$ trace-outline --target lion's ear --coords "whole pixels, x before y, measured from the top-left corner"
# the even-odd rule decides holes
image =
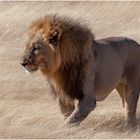
[[[56,31],[53,33],[52,33],[49,39],[49,44],[52,50],[54,51],[56,46],[57,46],[59,38],[58,40],[58,32]]]
[[[55,45],[57,44],[58,38],[58,32],[56,30],[50,37],[49,42],[50,44]]]
[[[56,46],[57,46],[60,39],[61,33],[59,30],[58,31],[54,31],[50,36],[49,41],[50,46],[53,50],[54,51]]]

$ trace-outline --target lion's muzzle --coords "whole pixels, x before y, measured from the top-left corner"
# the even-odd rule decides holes
[[[28,63],[24,62],[19,63],[24,67],[27,65],[27,64]]]
[[[26,57],[23,57],[20,63],[24,68],[28,63],[27,59],[24,58]]]

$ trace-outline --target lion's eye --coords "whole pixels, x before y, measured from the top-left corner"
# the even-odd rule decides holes
[[[34,47],[32,50],[33,55],[34,54],[37,54],[39,52],[39,48]]]
[[[34,54],[38,54],[40,47],[41,46],[34,46],[33,50],[32,48],[32,53]]]
[[[38,54],[39,50],[34,50],[33,54],[34,52],[34,54]]]

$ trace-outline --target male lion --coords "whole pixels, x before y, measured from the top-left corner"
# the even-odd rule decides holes
[[[96,101],[100,101],[105,99],[109,94],[112,90],[116,88],[122,100],[126,105],[127,113],[127,124],[130,125],[134,124],[136,117],[136,111],[137,105],[140,89],[140,45],[133,40],[125,37],[112,37],[104,39],[99,40],[95,40],[93,35],[89,29],[78,23],[69,19],[51,15],[48,15],[33,22],[30,28],[29,40],[21,63],[29,72],[33,72],[39,70],[46,76],[55,94],[58,97],[60,108],[66,119],[65,122],[67,124],[78,124],[86,118],[90,112],[94,109],[96,105]],[[76,98],[79,102],[75,108],[74,101]]]

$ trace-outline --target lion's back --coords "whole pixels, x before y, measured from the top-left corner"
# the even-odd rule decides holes
[[[136,77],[140,78],[140,47],[139,42],[138,44],[135,40],[125,37],[110,37],[108,38],[97,40],[96,50],[98,53],[97,58],[97,62],[101,68],[99,69],[102,69],[108,67],[112,69],[113,67],[113,69],[117,67],[117,71],[120,71],[120,73],[125,73],[126,75],[130,75],[130,70],[132,74],[133,72],[133,77],[131,73],[131,77],[135,78]],[[100,64],[104,62],[104,64]]]
[[[107,44],[107,46],[114,47],[115,48],[119,48],[123,47],[127,49],[127,48],[132,47],[132,48],[137,47],[139,47],[136,49],[140,49],[140,45],[134,40],[130,38],[126,37],[107,37],[109,38],[105,38],[97,40],[98,44],[100,45]]]
[[[138,43],[134,40],[130,38],[126,37],[109,37],[107,38],[106,38],[98,40],[97,41],[96,49],[100,51],[101,50],[105,51],[105,50],[109,49],[111,50],[110,53],[116,52],[122,56],[124,56],[127,58],[125,59],[130,59],[130,57],[133,59],[139,59],[140,61],[140,44]]]

